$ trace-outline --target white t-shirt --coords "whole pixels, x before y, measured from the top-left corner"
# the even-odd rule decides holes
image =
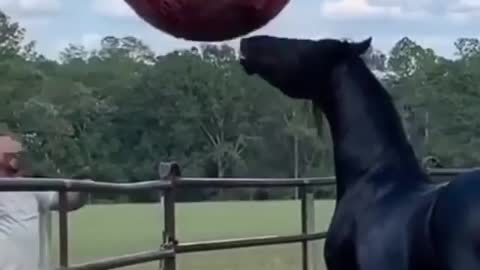
[[[0,270],[44,270],[40,265],[40,231],[46,228],[40,228],[41,224],[45,225],[45,221],[40,222],[40,211],[48,211],[56,193],[54,192],[0,192]]]

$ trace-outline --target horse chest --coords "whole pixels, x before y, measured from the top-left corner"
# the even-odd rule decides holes
[[[425,233],[426,215],[429,203],[424,198],[406,195],[402,198],[395,196],[387,196],[380,200],[359,202],[362,200],[353,200],[357,203],[345,202],[339,203],[331,222],[325,245],[324,257],[329,270],[346,269],[357,270],[361,260],[371,262],[378,260],[386,260],[403,264],[410,268],[404,269],[424,269],[418,265],[425,265],[426,249],[423,242],[427,241]]]
[[[325,261],[329,269],[350,269],[355,270],[355,264],[356,266],[355,257],[355,210],[345,207],[341,204],[339,204],[332,218],[325,242],[324,253]]]
[[[380,209],[371,209],[361,212],[361,214],[347,211],[342,212],[340,208],[336,215],[332,220],[325,244],[324,256],[329,270],[346,269],[357,270],[358,264],[359,254],[364,252],[373,253],[384,248],[388,248],[387,245],[405,245],[400,242],[405,240],[402,230],[404,227],[389,221],[385,222],[385,219],[381,219]]]

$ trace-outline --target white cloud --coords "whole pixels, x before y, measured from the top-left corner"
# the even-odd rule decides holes
[[[325,1],[324,5],[322,8],[322,13],[327,16],[356,17],[361,17],[374,15],[382,12],[385,8],[379,7],[370,6],[366,0],[341,0],[339,1]]]
[[[379,17],[386,18],[411,19],[416,19],[425,18],[426,12],[422,9],[412,9],[406,10],[399,4],[399,0],[328,0],[324,2],[321,11],[322,15],[328,18],[345,19],[345,18],[352,19]]]
[[[70,44],[81,45],[87,50],[91,50],[98,49],[101,41],[103,37],[100,33],[87,33],[83,34],[78,38],[73,40],[64,38],[56,40],[53,45],[49,47],[50,50],[44,52],[47,56],[54,59],[58,58],[60,52],[67,48]]]
[[[84,46],[85,48],[89,50],[97,48],[100,44],[101,40],[102,40],[103,36],[97,33],[85,33],[87,34],[83,34],[80,39],[80,44]]]
[[[94,12],[100,15],[111,17],[128,18],[132,17],[136,17],[135,13],[132,9],[125,1],[121,0],[91,0],[91,6]]]
[[[371,17],[396,18],[406,20],[423,20],[429,17],[440,15],[457,21],[461,21],[469,18],[472,16],[480,14],[480,1],[476,0],[326,0],[323,5],[322,10],[323,15],[330,18],[342,18],[354,19]]]
[[[28,17],[32,17],[49,15],[60,12],[62,5],[61,0],[0,0],[0,7],[9,13],[19,16]]]
[[[369,4],[377,6],[394,6],[399,8],[404,11],[411,11],[422,10],[428,12],[437,12],[446,10],[452,3],[458,0],[368,0]]]
[[[480,17],[480,1],[476,0],[460,0],[453,8],[453,12],[462,14],[466,14],[472,16],[476,16]]]
[[[402,11],[409,12],[421,10],[427,13],[439,15],[448,15],[452,13],[459,14],[471,15],[477,13],[480,9],[480,1],[476,0],[367,0],[369,4],[382,7],[393,6],[400,8]]]
[[[477,0],[460,0],[459,2],[459,6],[460,5],[473,8],[478,8],[476,9],[480,8],[480,2]]]

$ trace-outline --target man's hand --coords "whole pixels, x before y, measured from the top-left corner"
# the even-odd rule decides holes
[[[73,211],[77,210],[85,205],[88,201],[89,197],[89,193],[79,192],[67,192],[67,211]],[[59,199],[58,194],[57,192],[51,204],[50,209],[56,211],[60,210]],[[83,181],[89,182],[93,182],[95,181],[89,180],[84,180]]]

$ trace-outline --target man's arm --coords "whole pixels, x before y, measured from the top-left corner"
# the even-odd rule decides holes
[[[60,209],[60,204],[59,193],[54,191],[47,192],[40,192],[36,193],[37,198],[39,201],[41,208],[46,210],[59,211]],[[89,197],[89,193],[79,192],[66,192],[67,200],[67,211],[73,211],[77,210],[85,205],[88,201]],[[82,180],[84,181],[93,182],[92,180]]]
[[[67,192],[67,211],[73,211],[77,210],[82,207],[88,202],[89,194],[90,193],[76,192]],[[50,203],[50,210],[52,210],[59,211],[60,209],[59,194],[55,193]]]

